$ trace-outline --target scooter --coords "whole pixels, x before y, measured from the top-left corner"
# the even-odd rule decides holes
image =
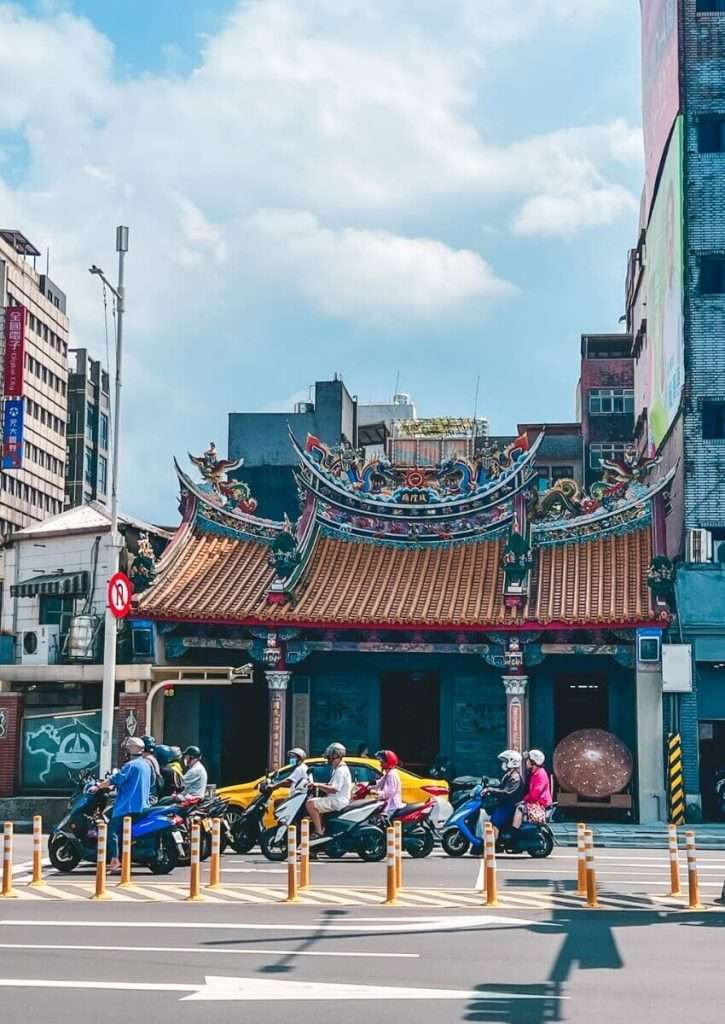
[[[474,854],[482,851],[483,839],[475,833],[482,810],[488,814],[495,805],[495,798],[485,797],[481,786],[459,805],[446,823],[442,838],[443,849],[449,856],[458,857],[465,855],[470,849]],[[547,824],[541,825],[525,822],[519,830],[501,831],[496,846],[496,852],[512,854],[526,853],[533,858],[544,858],[550,855],[554,847],[553,833]],[[555,810],[553,806],[547,813],[547,822]]]
[[[406,804],[389,815],[379,814],[373,819],[373,823],[384,829],[387,825],[397,821],[401,821],[403,849],[413,858],[420,859],[429,856],[435,846],[436,832],[432,819],[435,804],[433,798],[423,802]],[[355,793],[357,799],[367,799],[371,788],[365,784],[360,784]]]
[[[259,794],[250,804],[243,808],[235,805],[229,805],[226,815],[230,831],[230,844],[235,851],[240,854],[249,853],[258,843],[264,830],[263,821],[269,798],[275,787],[268,780],[259,784]]]
[[[384,859],[386,851],[385,833],[373,820],[385,804],[383,800],[368,801],[354,801],[340,810],[324,816],[325,835],[310,842],[310,853],[324,852],[329,858],[339,858],[350,852],[355,852],[365,861],[380,861]],[[278,862],[287,858],[287,830],[290,825],[298,826],[305,814],[305,804],[309,795],[309,788],[299,788],[276,807],[277,825],[262,831],[260,842],[262,852],[268,860]]]
[[[70,800],[68,813],[52,831],[48,841],[49,858],[55,869],[66,874],[73,871],[81,861],[96,863],[98,824],[105,819],[105,811],[108,801],[108,790],[97,788],[97,780],[86,776],[81,781],[81,788]],[[184,851],[183,820],[172,806],[155,805],[132,823],[132,862],[147,866],[153,874],[167,874],[176,867]]]

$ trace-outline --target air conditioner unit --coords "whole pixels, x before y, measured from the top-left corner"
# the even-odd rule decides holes
[[[690,563],[702,563],[711,562],[713,557],[713,544],[712,535],[709,530],[698,528],[687,531],[686,546],[686,561]]]
[[[26,665],[49,665],[57,663],[60,643],[60,625],[44,625],[23,631],[20,635],[21,664]]]
[[[713,555],[712,559],[714,563],[719,563],[725,566],[725,540],[713,540]]]

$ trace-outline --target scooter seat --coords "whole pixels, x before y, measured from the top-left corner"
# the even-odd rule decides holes
[[[392,820],[420,810],[428,806],[428,802],[425,801],[403,805],[389,816]]]

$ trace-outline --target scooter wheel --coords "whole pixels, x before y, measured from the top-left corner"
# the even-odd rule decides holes
[[[404,843],[404,848],[411,858],[417,859],[421,859],[430,855],[434,848],[434,839],[432,834],[428,830],[421,836],[415,836],[410,839],[408,843]]]
[[[230,844],[233,850],[239,854],[245,854],[251,852],[258,840],[258,833],[256,829],[253,831],[247,828],[242,825],[242,815],[240,811],[235,809],[230,808],[226,814],[227,821],[231,835]]]
[[[468,851],[470,847],[470,843],[462,834],[458,829],[450,829],[443,834],[442,841],[442,846],[447,855],[454,857],[460,857],[465,855]]]
[[[63,873],[71,873],[79,863],[81,858],[74,844],[64,834],[56,834],[49,838],[48,850],[51,863],[56,870]]]
[[[159,840],[159,844],[156,857],[148,863],[149,870],[156,875],[165,875],[170,873],[177,866],[179,858],[176,843],[172,835],[167,833],[162,835]]]
[[[540,845],[536,848],[527,851],[532,858],[537,859],[542,859],[547,857],[553,852],[554,844],[553,835],[547,829],[547,832],[542,833],[540,839]]]
[[[260,840],[261,851],[266,858],[273,862],[284,862],[287,858],[287,836],[285,831],[280,841],[276,841],[275,837],[278,830],[278,826],[274,826],[265,830],[262,834]]]
[[[385,858],[386,852],[386,839],[381,829],[371,828],[365,830],[360,837],[360,842],[357,851],[362,860],[368,862],[380,862]]]

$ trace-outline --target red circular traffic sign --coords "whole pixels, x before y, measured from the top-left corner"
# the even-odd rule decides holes
[[[131,581],[125,573],[118,572],[109,579],[107,593],[108,605],[113,615],[118,618],[123,618],[127,616],[131,608],[132,588]]]

